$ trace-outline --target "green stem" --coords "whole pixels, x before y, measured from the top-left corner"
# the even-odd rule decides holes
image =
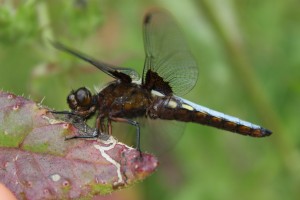
[[[42,35],[41,33],[42,41],[44,42],[45,46],[50,48],[51,45],[49,41],[53,41],[54,35],[53,37],[53,33],[50,22],[49,15],[46,2],[45,1],[41,1],[37,3],[37,7],[36,7],[38,19],[41,30]],[[50,55],[50,56],[52,59],[54,55]],[[54,51],[49,51],[49,53],[53,52]]]

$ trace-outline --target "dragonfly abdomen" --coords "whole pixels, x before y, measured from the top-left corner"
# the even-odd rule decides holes
[[[272,132],[260,126],[239,119],[207,108],[193,103],[184,99],[174,96],[169,97],[162,97],[156,100],[151,111],[153,118],[157,118],[169,120],[176,120],[186,122],[192,122],[210,126],[233,132],[244,135],[248,135],[254,137],[264,137],[270,135]]]

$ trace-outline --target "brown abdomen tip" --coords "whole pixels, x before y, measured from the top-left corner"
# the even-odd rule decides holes
[[[263,127],[262,132],[263,137],[264,136],[268,136],[272,134],[272,131],[271,131],[267,129],[264,129]]]

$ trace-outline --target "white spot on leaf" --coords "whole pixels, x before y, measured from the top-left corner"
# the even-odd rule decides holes
[[[59,181],[61,178],[62,177],[58,174],[54,174],[50,176],[51,180],[55,182]]]

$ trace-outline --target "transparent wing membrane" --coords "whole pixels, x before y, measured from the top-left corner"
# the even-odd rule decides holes
[[[146,73],[150,70],[158,73],[165,83],[169,84],[172,90],[176,94],[183,95],[190,91],[196,83],[198,76],[198,67],[193,57],[190,53],[188,49],[182,33],[170,15],[164,12],[154,11],[146,15],[144,21],[144,41],[146,58],[144,66],[143,77],[143,83],[147,85],[150,80],[147,80]],[[164,91],[158,91],[164,93]]]

